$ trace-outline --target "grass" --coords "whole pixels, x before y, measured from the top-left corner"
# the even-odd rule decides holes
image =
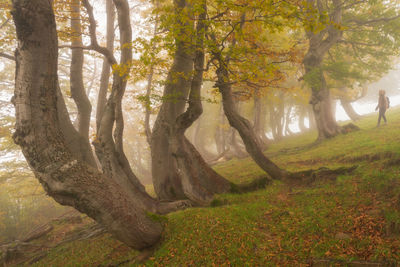
[[[318,259],[332,259],[338,262],[343,261],[366,260],[400,264],[400,184],[398,159],[400,159],[400,109],[391,109],[387,115],[389,122],[387,126],[376,128],[376,116],[367,116],[357,123],[361,130],[337,137],[313,146],[309,146],[316,138],[315,132],[289,138],[272,145],[266,153],[281,167],[291,171],[295,171],[324,166],[332,168],[357,164],[359,168],[351,175],[342,175],[334,182],[318,181],[310,186],[289,187],[278,181],[263,190],[239,195],[233,194],[217,195],[213,207],[201,208],[193,208],[169,214],[166,218],[163,240],[154,253],[146,262],[138,265],[154,266],[309,266],[312,261]],[[48,256],[37,262],[35,266],[103,266],[121,264],[125,266],[134,266],[132,259],[138,254],[109,236],[104,235],[94,239],[69,243],[51,250]],[[249,159],[228,161],[215,167],[218,172],[234,182],[247,182],[260,176],[264,172]]]

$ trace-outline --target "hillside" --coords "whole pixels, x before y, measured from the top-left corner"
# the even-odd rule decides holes
[[[367,116],[357,123],[361,130],[313,145],[316,136],[314,132],[288,138],[271,146],[266,153],[280,166],[290,171],[294,171],[326,167],[333,168],[357,165],[357,169],[350,175],[342,175],[334,179],[318,179],[310,184],[288,185],[278,181],[261,190],[252,193],[219,195],[213,203],[213,207],[189,209],[158,218],[165,223],[166,229],[162,242],[153,252],[139,254],[113,239],[84,216],[74,213],[51,223],[52,229],[47,234],[24,245],[29,253],[8,253],[8,264],[32,264],[36,266],[132,266],[141,261],[140,265],[155,266],[328,266],[334,264],[345,266],[351,262],[360,267],[365,261],[372,266],[384,266],[400,264],[400,108],[387,112],[389,124],[376,129],[376,114]],[[265,174],[249,159],[231,161],[215,166],[217,171],[234,182],[247,182]]]

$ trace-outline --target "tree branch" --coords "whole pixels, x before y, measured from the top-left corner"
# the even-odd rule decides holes
[[[89,18],[89,31],[90,33],[91,45],[86,47],[89,48],[87,49],[93,50],[105,56],[111,65],[117,64],[117,61],[111,51],[105,47],[100,46],[98,43],[96,33],[96,22],[94,18],[93,12],[93,8],[88,1],[89,0],[82,0],[83,5],[85,8],[88,14]]]
[[[1,52],[0,53],[0,57],[2,57],[10,60],[15,61],[15,57],[11,55]]]

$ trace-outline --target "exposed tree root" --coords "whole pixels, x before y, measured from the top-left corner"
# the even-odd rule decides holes
[[[338,175],[353,173],[352,172],[359,166],[355,165],[350,167],[342,167],[335,169],[329,169],[325,167],[322,167],[316,170],[312,170],[312,169],[304,171],[292,173],[289,173],[283,180],[288,183],[292,185],[309,185],[314,182],[318,180],[335,180]]]
[[[258,178],[248,183],[239,184],[231,183],[230,193],[245,193],[254,191],[265,188],[268,185],[273,181],[269,178],[265,176],[263,176]]]

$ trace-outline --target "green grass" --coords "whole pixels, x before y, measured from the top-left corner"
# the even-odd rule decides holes
[[[166,215],[165,229],[162,242],[148,261],[141,265],[154,266],[308,266],[312,259],[359,260],[394,262],[400,263],[400,237],[396,230],[400,223],[400,167],[394,160],[400,159],[400,109],[392,109],[386,114],[390,124],[375,129],[376,115],[365,117],[357,124],[362,130],[337,137],[310,147],[316,137],[316,133],[312,132],[286,139],[271,146],[266,153],[281,167],[291,171],[295,171],[324,166],[333,168],[341,166],[359,165],[353,174],[339,176],[336,181],[328,182],[317,181],[310,186],[289,187],[281,182],[275,182],[263,190],[245,194],[226,194],[217,196],[214,207],[202,208],[193,208]],[[134,258],[136,253],[106,235],[90,240],[73,242],[51,250],[48,256],[37,262],[35,266],[80,266],[115,265]],[[218,172],[234,182],[247,182],[260,176],[264,172],[249,159],[229,161],[214,167]],[[128,262],[125,266],[135,265]]]

